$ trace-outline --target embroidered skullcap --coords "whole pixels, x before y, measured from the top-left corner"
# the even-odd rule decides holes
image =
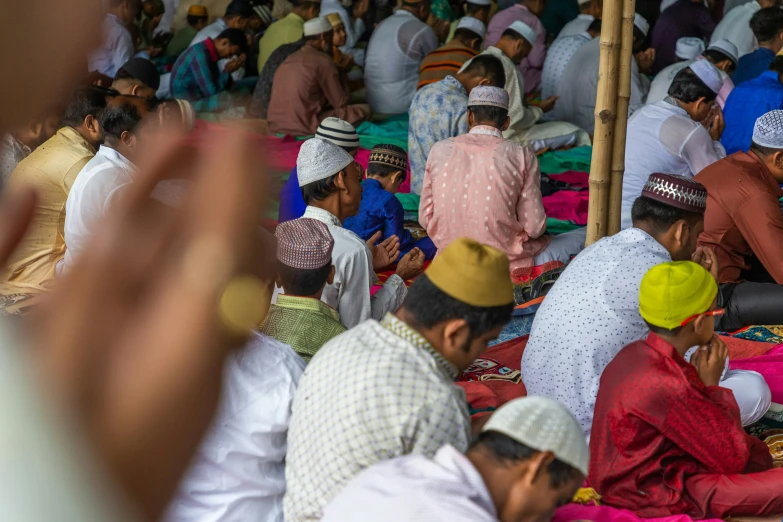
[[[636,12],[634,19],[634,26],[642,32],[645,37],[648,35],[649,29],[649,24],[646,19],[642,16]]]
[[[721,39],[709,45],[708,50],[715,50],[720,52],[725,55],[732,60],[732,62],[736,65],[738,61],[738,49],[734,43],[726,39]]]
[[[490,246],[479,243],[475,240],[463,237],[455,240],[438,254],[425,272],[429,280],[444,293],[461,302],[476,307],[493,307],[507,305],[513,303],[513,289],[511,284],[509,262],[506,254]]]
[[[255,13],[264,23],[268,27],[273,21],[273,17],[271,11],[267,6],[263,5],[253,5],[252,9]]]
[[[752,142],[760,146],[775,149],[783,149],[783,110],[773,110],[759,117],[755,122],[752,137]]]
[[[528,25],[521,21],[516,21],[507,28],[513,31],[525,38],[532,46],[535,42],[536,38],[536,34],[535,30]]]
[[[275,234],[277,241],[277,260],[288,267],[307,270],[319,269],[331,263],[334,240],[326,225],[320,221],[308,218],[301,218],[278,224]]]
[[[467,3],[480,6],[487,6],[491,5],[491,0],[467,0]]]
[[[407,170],[408,161],[407,154],[398,147],[392,145],[380,144],[373,147],[369,157],[369,164],[378,164],[387,165],[405,171]]]
[[[663,0],[660,5],[660,11],[661,13],[669,7],[675,4],[678,0]]]
[[[506,90],[502,88],[490,86],[479,86],[472,89],[469,96],[468,107],[479,106],[492,106],[502,108],[508,110],[509,104],[509,96]]]
[[[352,163],[354,159],[342,148],[328,141],[316,137],[304,142],[297,157],[297,174],[300,187],[329,177],[339,172]]]
[[[208,11],[207,7],[202,5],[195,4],[188,7],[187,15],[191,16],[202,17],[208,17]]]
[[[354,126],[344,120],[334,117],[328,117],[323,120],[317,129],[316,136],[335,144],[349,151],[358,148],[360,144],[358,135]]]
[[[317,17],[304,22],[304,33],[303,33],[305,37],[319,35],[327,32],[332,31],[332,26],[326,18],[322,17]]]
[[[708,88],[717,94],[721,89],[723,85],[723,80],[718,69],[713,64],[707,60],[697,60],[687,67],[692,70]]]
[[[332,28],[335,28],[340,25],[344,25],[344,24],[338,13],[330,13],[326,15],[326,17],[330,24]]]
[[[493,413],[483,427],[481,432],[498,432],[534,450],[542,452],[552,452],[556,459],[571,466],[586,476],[588,472],[589,451],[584,434],[579,423],[565,407],[556,401],[545,397],[529,396],[516,399],[506,403]]]
[[[704,186],[690,178],[678,175],[655,173],[650,175],[642,191],[641,195],[673,207],[696,213],[704,213],[706,208],[707,192]]]
[[[712,306],[718,291],[717,283],[710,273],[700,265],[690,261],[677,261],[658,264],[650,269],[643,277],[639,292],[640,314],[650,324],[670,330],[681,326],[682,322],[691,317],[708,311]]]
[[[677,40],[675,53],[676,57],[685,60],[691,60],[702,54],[705,50],[705,45],[702,39],[694,37],[682,37]]]
[[[483,22],[473,17],[465,16],[459,20],[456,30],[463,29],[469,30],[483,38],[486,32],[486,28]]]

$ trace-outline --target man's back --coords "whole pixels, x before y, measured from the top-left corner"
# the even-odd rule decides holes
[[[435,82],[443,80],[448,75],[455,75],[464,64],[466,62],[477,55],[478,52],[467,46],[457,39],[453,39],[448,43],[429,53],[422,61],[420,68],[419,82],[417,86],[418,89]]]
[[[773,110],[783,109],[783,86],[776,71],[766,71],[756,78],[743,83],[735,88],[729,96],[723,111],[726,126],[721,138],[721,142],[725,148],[727,154],[749,150],[751,143],[753,129],[756,119]]]
[[[695,37],[707,41],[711,36],[716,26],[709,11],[703,3],[690,0],[678,0],[675,4],[669,7],[662,13],[653,27],[651,38],[651,46],[656,50],[653,71],[657,73],[665,67],[677,61],[676,52],[676,44],[678,39],[684,37]]]
[[[597,242],[583,251],[571,262],[547,295],[536,315],[528,342],[522,358],[522,379],[530,395],[539,395],[558,400],[571,410],[588,436],[590,432],[599,380],[605,367],[626,344],[639,339],[647,332],[647,327],[639,313],[639,289],[642,278],[649,268],[672,259],[664,247],[641,229],[631,228]]]
[[[736,68],[732,76],[732,80],[736,87],[742,83],[756,78],[768,70],[771,63],[776,54],[771,50],[766,48],[759,48],[751,53],[743,56],[739,60]]]
[[[592,135],[594,131],[594,114],[598,75],[598,62],[600,51],[598,38],[584,44],[577,50],[569,61],[562,75],[559,92],[560,97],[557,101],[549,119],[567,121],[580,127]]]
[[[592,38],[588,33],[582,32],[577,34],[562,36],[554,41],[547,52],[547,57],[544,63],[541,81],[541,96],[543,100],[559,94],[560,83],[566,68],[569,62],[574,55],[585,43],[589,42]]]
[[[300,16],[294,13],[289,13],[287,16],[271,24],[262,37],[259,42],[258,63],[258,71],[261,72],[266,62],[274,51],[280,46],[285,44],[292,43],[302,38],[304,29],[304,19]]]
[[[726,39],[733,43],[737,48],[739,58],[754,51],[758,46],[757,41],[750,27],[749,22],[753,15],[761,9],[760,4],[754,0],[747,3],[735,7],[726,13],[714,31],[710,40],[710,46],[721,39]]]

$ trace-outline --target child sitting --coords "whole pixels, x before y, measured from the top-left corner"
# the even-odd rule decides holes
[[[702,267],[690,261],[660,263],[650,269],[641,281],[639,311],[651,331],[646,339],[634,342],[623,348],[601,375],[591,435],[589,483],[601,495],[603,504],[634,511],[640,517],[661,517],[685,514],[694,519],[778,515],[783,514],[783,469],[772,469],[772,460],[766,444],[743,431],[738,405],[731,390],[719,386],[728,353],[726,346],[714,333],[714,317],[724,312],[714,307],[718,290],[715,279]],[[683,358],[691,347],[697,347],[690,363]]]
[[[368,164],[367,177],[362,184],[363,192],[359,211],[356,216],[346,219],[343,226],[355,233],[365,241],[370,240],[376,233],[381,232],[380,242],[396,235],[400,242],[400,258],[415,247],[420,249],[427,260],[433,259],[437,250],[431,239],[427,237],[416,240],[404,226],[404,210],[401,203],[394,195],[406,178],[407,164],[407,155],[403,149],[395,145],[381,144],[372,148]]]

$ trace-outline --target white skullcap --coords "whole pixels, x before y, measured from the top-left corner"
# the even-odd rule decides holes
[[[678,0],[663,0],[660,5],[660,11],[661,13],[669,7],[675,4]]]
[[[581,6],[591,2],[593,0],[578,0],[578,4]]]
[[[702,39],[694,37],[682,37],[677,40],[675,53],[676,57],[685,60],[690,60],[695,58],[703,53],[705,49],[705,45]]]
[[[491,0],[467,0],[467,3],[480,6],[490,6],[491,4]]]
[[[305,22],[304,25],[303,33],[305,37],[318,35],[334,30],[328,20],[324,17],[317,17],[312,19]]]
[[[649,24],[646,19],[642,16],[636,12],[634,19],[634,26],[642,32],[645,37],[648,35],[649,29]]]
[[[551,451],[557,459],[573,467],[586,476],[588,472],[589,453],[584,434],[579,423],[567,409],[558,402],[548,398],[535,396],[529,396],[510,401],[494,412],[482,429],[482,432],[492,431],[500,433],[532,449],[543,452]]]
[[[736,64],[738,61],[738,49],[734,43],[726,39],[720,39],[713,43],[708,47],[708,50],[716,50],[722,53],[728,57]]]
[[[723,80],[718,69],[713,64],[707,60],[701,59],[703,60],[697,60],[688,66],[710,90],[717,94],[723,86]]]
[[[535,42],[536,38],[536,34],[535,30],[528,25],[521,21],[516,21],[507,28],[517,33],[527,40],[532,46]]]
[[[456,28],[457,30],[462,29],[466,29],[471,31],[483,38],[486,32],[486,28],[483,22],[473,17],[467,16],[461,18]]]
[[[775,149],[783,149],[783,110],[773,110],[765,114],[756,120],[753,131],[752,138],[752,142],[760,146]]]
[[[354,161],[353,157],[340,147],[328,141],[318,138],[313,138],[304,142],[297,157],[297,174],[300,187],[329,177],[339,172],[349,165]]]

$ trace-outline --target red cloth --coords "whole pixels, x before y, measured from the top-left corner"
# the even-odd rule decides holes
[[[698,505],[700,511],[710,513],[712,517],[741,516],[759,516],[780,515],[783,511],[783,468],[764,471],[759,473],[723,475],[716,474],[708,475],[697,475],[686,480],[686,488],[689,496],[694,504]]]
[[[735,360],[731,360],[730,365],[731,369],[756,371],[764,377],[771,390],[772,400],[777,403],[783,403],[783,345],[777,345],[764,355]]]
[[[687,491],[687,480],[696,475],[729,475],[771,469],[772,461],[766,444],[746,433],[742,428],[738,406],[731,391],[717,386],[705,387],[693,366],[685,361],[670,344],[652,333],[647,339],[627,345],[604,370],[600,382],[590,443],[591,463],[588,481],[602,497],[604,503],[615,507],[629,509],[644,517],[657,517],[685,513],[695,518],[711,516],[711,506]],[[783,483],[779,483],[778,494],[783,498]],[[733,494],[746,493],[739,487]]]
[[[589,195],[588,191],[561,190],[550,195],[542,198],[543,203],[547,217],[562,220],[571,221],[579,225],[586,225],[587,221],[587,214]]]
[[[559,182],[567,183],[574,189],[589,189],[589,173],[578,171],[567,171],[557,174],[548,174],[549,178]]]

